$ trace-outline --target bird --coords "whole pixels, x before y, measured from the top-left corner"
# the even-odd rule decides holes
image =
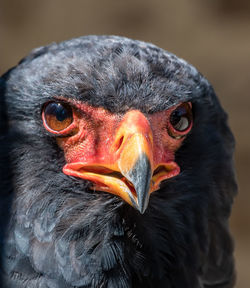
[[[191,64],[169,52],[150,43],[119,36],[91,35],[52,44],[35,49],[0,78],[1,108],[1,142],[0,165],[2,174],[1,185],[3,208],[8,210],[0,221],[6,225],[1,235],[2,255],[0,272],[3,287],[98,288],[162,287],[167,288],[225,288],[234,287],[236,277],[233,252],[234,246],[229,227],[229,219],[234,198],[237,192],[233,160],[234,138],[228,124],[228,117],[208,80]]]

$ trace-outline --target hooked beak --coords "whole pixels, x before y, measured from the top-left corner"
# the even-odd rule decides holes
[[[142,213],[144,213],[148,205],[150,194],[159,188],[160,183],[164,180],[179,174],[179,167],[175,162],[171,161],[164,163],[154,163],[153,158],[153,137],[149,122],[141,112],[133,110],[128,112],[125,116],[114,138],[115,139],[109,150],[108,155],[104,161],[101,157],[95,161],[70,163],[64,165],[63,172],[68,175],[82,178],[93,183],[92,189],[100,191],[105,191],[119,196],[124,200]]]

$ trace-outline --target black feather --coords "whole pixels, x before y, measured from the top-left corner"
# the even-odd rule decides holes
[[[232,242],[228,227],[228,220],[236,190],[232,158],[234,140],[227,124],[227,118],[210,84],[194,67],[173,55],[151,44],[114,36],[88,36],[40,48],[32,53],[1,78],[1,150],[0,154],[1,182],[1,209],[10,203],[10,197],[14,196],[10,218],[7,212],[0,219],[10,219],[5,245],[1,274],[4,278],[6,287],[66,287],[114,287],[118,288],[139,287],[191,287],[233,287],[235,279]],[[176,162],[181,166],[181,174],[164,182],[161,189],[152,194],[147,211],[142,215],[116,197],[103,192],[89,190],[89,183],[63,174],[64,157],[54,138],[45,131],[41,119],[41,108],[48,100],[53,100],[56,95],[76,99],[97,107],[103,107],[113,113],[124,113],[130,109],[137,109],[147,114],[165,110],[183,101],[192,101],[194,113],[194,127],[176,154]]]

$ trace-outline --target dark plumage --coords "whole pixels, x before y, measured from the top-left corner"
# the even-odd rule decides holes
[[[233,287],[235,279],[232,242],[228,230],[228,220],[236,188],[232,163],[234,140],[227,124],[227,118],[210,84],[194,67],[173,55],[151,44],[113,36],[88,36],[36,49],[14,68],[1,77],[1,107],[5,107],[1,114],[1,197],[5,197],[2,203],[9,203],[9,197],[14,194],[8,230],[4,241],[5,245],[1,273],[6,287],[51,287],[55,288],[84,287],[146,287],[196,288],[207,287]],[[146,211],[142,214],[115,195],[90,189],[90,181],[66,175],[61,171],[65,163],[64,150],[58,147],[58,141],[64,141],[64,136],[56,136],[44,129],[41,113],[45,103],[53,100],[55,96],[88,104],[93,107],[101,107],[120,117],[130,110],[140,110],[146,118],[184,102],[191,102],[194,116],[193,127],[175,154],[175,161],[180,167],[180,174],[163,182],[160,189],[152,193]],[[108,129],[103,122],[100,129]]]

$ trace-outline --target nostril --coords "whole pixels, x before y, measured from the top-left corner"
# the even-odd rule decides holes
[[[116,146],[116,150],[117,152],[120,148],[124,140],[124,136],[121,136],[118,140]]]

